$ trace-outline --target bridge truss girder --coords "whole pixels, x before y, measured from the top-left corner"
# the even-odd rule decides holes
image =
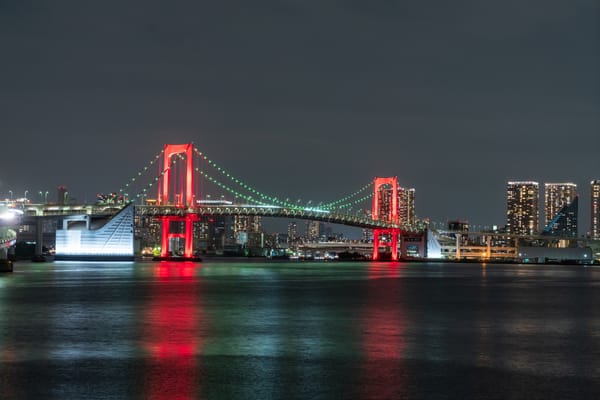
[[[375,229],[387,229],[396,228],[397,231],[413,231],[412,229],[383,221],[376,221],[369,218],[335,213],[326,213],[311,211],[276,207],[270,208],[265,207],[241,206],[203,206],[190,208],[170,206],[136,206],[136,212],[140,215],[154,216],[159,217],[166,216],[183,217],[190,214],[197,215],[198,217],[215,215],[226,216],[234,216],[238,215],[249,216],[259,216],[281,218],[300,219],[320,221],[346,225],[360,228]]]

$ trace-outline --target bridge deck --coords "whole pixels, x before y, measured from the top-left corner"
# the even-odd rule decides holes
[[[375,221],[369,218],[326,211],[315,209],[299,209],[271,206],[235,205],[229,206],[201,206],[190,208],[171,206],[136,206],[136,213],[140,215],[163,216],[184,216],[188,214],[195,214],[201,216],[215,215],[232,216],[238,215],[249,216],[259,216],[285,218],[291,218],[312,220],[335,223],[363,228],[375,229],[379,228],[388,229],[397,229],[411,231],[407,227],[395,224],[390,224],[383,221]]]

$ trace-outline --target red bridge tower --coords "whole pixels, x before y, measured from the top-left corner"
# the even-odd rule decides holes
[[[160,174],[158,190],[158,205],[173,205],[183,208],[195,207],[195,194],[193,160],[193,143],[187,144],[165,144],[163,161]],[[185,242],[184,253],[184,258],[194,258],[193,243],[193,224],[198,218],[197,214],[189,213],[184,216],[160,216],[162,225],[161,257],[169,257],[169,246],[171,238],[183,238]],[[185,179],[183,174],[174,174],[172,168],[172,157],[181,154],[185,154]],[[184,233],[171,233],[171,222],[185,222],[185,229]]]
[[[398,205],[398,182],[397,177],[392,177],[382,178],[376,177],[374,181],[374,193],[372,207],[372,219],[394,224],[399,224]],[[382,228],[378,229],[373,229],[373,260],[380,260],[380,254],[379,249],[383,244],[391,248],[391,258],[394,262],[398,260],[398,238],[400,231],[398,228]]]

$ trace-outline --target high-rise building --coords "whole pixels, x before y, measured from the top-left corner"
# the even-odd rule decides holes
[[[544,204],[545,208],[544,213],[544,226],[547,226],[556,216],[561,209],[565,206],[571,204],[577,195],[577,185],[569,182],[570,183],[545,183]]]
[[[309,242],[310,241],[318,241],[321,236],[322,236],[324,229],[324,223],[319,221],[315,221],[309,220],[307,223],[306,236]]]
[[[400,223],[406,225],[414,225],[416,221],[415,212],[415,188],[408,188],[398,187],[396,204],[398,216]],[[384,217],[386,220],[391,214],[391,208],[393,204],[392,200],[393,190],[386,186],[379,187],[379,194],[378,198],[379,204],[379,215]]]
[[[256,236],[256,234],[259,234],[261,230],[262,216],[255,216],[235,215],[234,218],[234,225],[233,229],[234,233],[234,238],[238,244],[244,244],[248,243],[250,237]]]
[[[528,181],[509,181],[507,187],[507,223],[506,228],[508,233],[521,234],[532,234],[537,233],[539,226],[539,186],[538,182]]]
[[[238,235],[238,232],[253,233],[259,233],[261,228],[262,219],[261,216],[253,216],[236,215],[234,218],[234,235]]]
[[[194,224],[194,237],[196,241],[195,246],[199,251],[208,252],[222,251],[226,245],[234,242],[232,216],[224,216],[216,215],[214,216],[201,216],[198,223]]]
[[[567,183],[545,183],[544,204],[545,204],[544,215],[544,228],[543,233],[558,236],[562,236],[577,237],[577,231],[578,205],[577,189],[577,185],[569,182]]]
[[[297,230],[297,226],[296,222],[291,222],[288,224],[287,235],[287,239],[288,245],[294,245],[298,238]]]
[[[590,234],[591,238],[596,240],[600,240],[600,180],[591,180],[591,215]]]
[[[548,235],[564,237],[577,237],[578,203],[578,196],[574,196],[576,197],[569,203],[563,206],[554,217],[546,226],[543,231],[543,235]]]
[[[361,240],[366,243],[372,241],[373,239],[373,231],[374,230],[370,229],[363,228],[361,234]]]
[[[415,218],[415,188],[398,188],[398,213],[401,224],[408,225],[414,225],[416,221]]]
[[[392,209],[394,202],[398,208],[397,202],[392,201],[393,195],[393,189],[387,185],[383,185],[378,188],[378,194],[377,199],[378,203],[377,207],[380,220],[383,220],[387,222],[391,222]]]
[[[363,228],[362,231],[361,240],[364,242],[369,242],[373,240],[373,230],[371,229]],[[372,217],[372,210],[368,209],[367,209],[362,210],[362,211],[365,217],[370,218]]]

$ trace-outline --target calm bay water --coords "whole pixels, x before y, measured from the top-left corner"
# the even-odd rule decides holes
[[[413,399],[600,399],[600,267],[569,266],[526,266],[489,264],[228,262],[193,263],[16,263],[14,273],[0,275],[0,399],[291,399],[295,398],[356,399],[408,398]]]

